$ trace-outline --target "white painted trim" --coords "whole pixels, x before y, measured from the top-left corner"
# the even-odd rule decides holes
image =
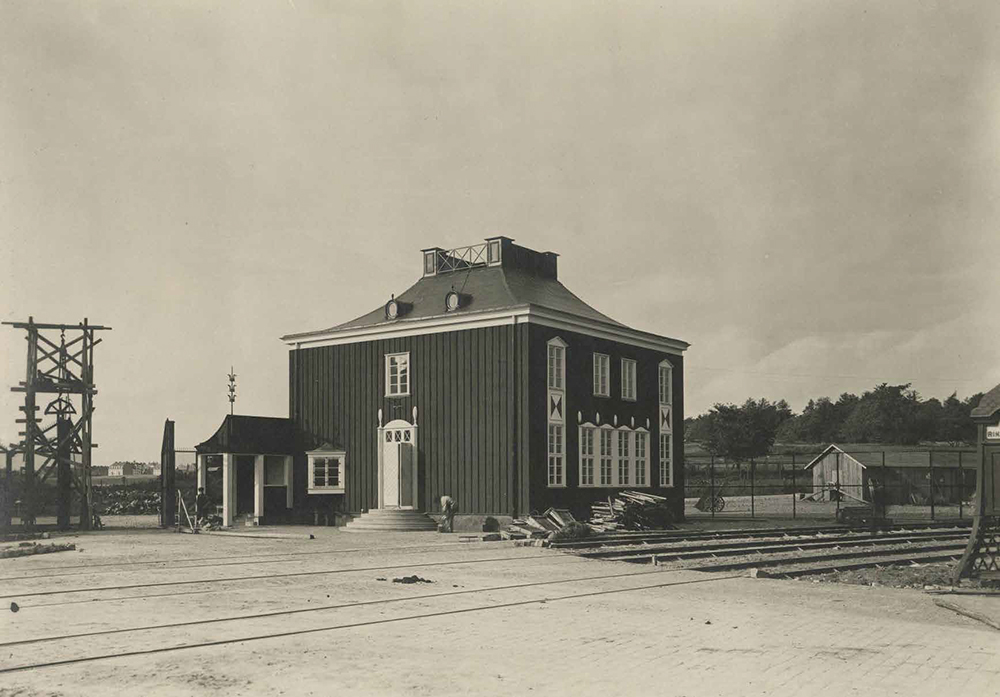
[[[419,510],[419,459],[418,436],[419,432],[417,424],[408,422],[403,419],[395,419],[378,429],[378,480],[379,484],[378,499],[379,509],[390,508],[397,510]],[[394,445],[407,444],[411,445],[413,454],[412,498],[413,506],[386,505],[384,488],[385,482],[385,460],[384,449],[387,444],[385,440],[385,432],[393,430],[407,430],[410,434],[410,441],[390,441]],[[397,487],[397,498],[399,492]]]
[[[610,355],[597,352],[594,352],[592,358],[592,366],[594,375],[593,396],[606,398],[610,397]],[[598,358],[604,358],[604,372],[599,376],[597,375],[598,369]],[[605,389],[604,393],[599,391],[600,385],[598,377],[604,377]]]
[[[264,515],[264,455],[256,454],[254,461],[254,522],[259,525]]]
[[[637,386],[638,382],[637,375],[638,360],[633,358],[621,357],[621,399],[624,401],[633,402],[637,401]],[[626,364],[631,364],[632,368],[631,375],[631,382],[632,392],[631,396],[626,396]]]
[[[410,397],[412,390],[412,372],[411,367],[410,352],[402,352],[388,353],[384,354],[385,390],[385,397],[392,398],[397,398]],[[391,359],[400,357],[406,356],[406,367],[407,383],[405,392],[390,393],[390,363]]]
[[[680,356],[691,345],[686,342],[605,322],[583,318],[569,313],[526,305],[497,310],[476,311],[464,311],[460,314],[451,313],[416,319],[399,319],[361,328],[333,329],[285,335],[281,338],[291,349],[341,345],[395,338],[432,334],[522,323],[529,323],[574,332]]]
[[[307,457],[307,493],[312,495],[345,494],[346,488],[346,451],[340,450],[314,450],[306,453]],[[318,487],[314,487],[314,467],[316,458],[339,458],[340,462],[339,485],[335,487],[330,486]]]

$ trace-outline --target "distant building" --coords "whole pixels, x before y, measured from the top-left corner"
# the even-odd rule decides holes
[[[115,463],[109,466],[108,467],[108,476],[114,477],[133,476],[135,475],[135,464],[130,462],[124,463]]]
[[[109,475],[109,466],[101,466],[92,466],[91,471],[92,476],[97,477],[104,477]]]

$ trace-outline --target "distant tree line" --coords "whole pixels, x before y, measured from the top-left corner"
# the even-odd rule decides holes
[[[935,398],[924,400],[908,384],[892,385],[883,383],[859,396],[844,392],[835,402],[826,396],[810,401],[799,415],[794,414],[785,400],[772,403],[765,399],[748,399],[743,405],[717,404],[707,413],[685,420],[685,440],[700,442],[712,453],[740,462],[767,454],[775,442],[821,444],[834,442],[915,445],[921,442],[975,443],[976,429],[969,414],[979,403],[982,392],[961,400],[954,393],[942,402]]]

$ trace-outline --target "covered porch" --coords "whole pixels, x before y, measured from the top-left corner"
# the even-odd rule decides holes
[[[197,460],[197,484],[199,488],[205,487],[210,499],[221,502],[223,524],[230,528],[238,519],[254,525],[288,521],[293,505],[292,423],[286,418],[228,415],[217,430],[210,438],[196,446]],[[221,468],[221,492],[209,488],[208,469],[216,466]]]

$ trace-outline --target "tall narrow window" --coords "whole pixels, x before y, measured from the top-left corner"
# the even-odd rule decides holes
[[[672,401],[672,387],[671,382],[672,370],[670,365],[664,362],[659,365],[658,371],[659,381],[659,403],[662,405],[670,405]]]
[[[606,354],[593,353],[593,374],[594,385],[593,390],[595,396],[601,396],[605,397],[609,396],[609,367],[610,359]]]
[[[386,355],[386,396],[405,396],[410,394],[410,386],[409,353],[399,353]]]
[[[659,486],[664,487],[673,487],[673,449],[672,366],[669,361],[665,360],[658,365],[659,400],[658,420],[659,432]]]
[[[595,473],[594,448],[594,436],[595,428],[587,426],[581,426],[579,431],[580,455],[580,486],[593,486]]]
[[[599,484],[602,486],[612,486],[612,430],[608,429],[601,429],[599,441]]]
[[[634,476],[634,485],[638,487],[647,487],[647,433],[638,430],[635,434]]]
[[[672,455],[671,446],[672,436],[670,434],[661,432],[659,440],[660,487],[673,487]]]
[[[621,394],[623,399],[632,401],[636,401],[636,361],[631,359],[625,359],[623,358],[621,362],[622,372],[621,380],[622,384],[622,389]]]
[[[623,430],[617,432],[618,466],[618,480],[617,482],[619,486],[630,486],[631,482],[630,471],[631,467],[630,446],[630,433]]]
[[[548,431],[548,486],[565,486],[564,469],[563,425],[550,424]]]
[[[548,343],[548,388],[562,390],[564,383],[564,361],[565,349],[562,345],[552,342]]]

